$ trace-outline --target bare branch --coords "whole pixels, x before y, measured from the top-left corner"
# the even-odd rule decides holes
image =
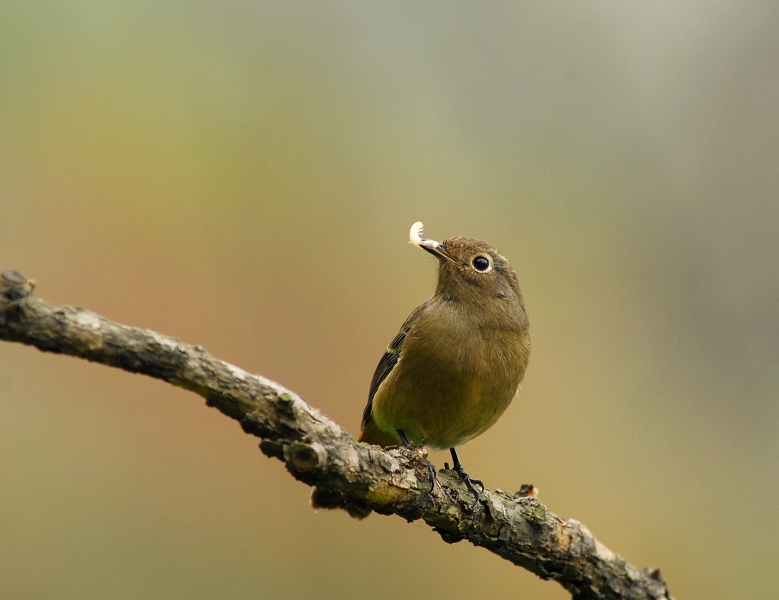
[[[438,476],[444,486],[431,489],[422,454],[401,448],[389,449],[358,443],[342,428],[291,391],[274,382],[214,358],[198,346],[192,346],[152,331],[124,326],[82,308],[52,306],[31,296],[35,284],[11,269],[0,274],[0,339],[31,345],[43,351],[66,354],[154,377],[201,394],[209,405],[238,421],[246,432],[261,438],[260,448],[266,455],[280,459],[295,478],[313,487],[312,501],[316,506],[344,508],[354,516],[364,517],[372,511],[387,515],[396,514],[410,521],[421,519],[434,528],[447,543],[468,540],[546,579],[556,580],[577,599],[672,599],[658,569],[638,570],[598,542],[583,524],[553,515],[537,498],[486,490],[477,506],[457,475],[443,469]]]

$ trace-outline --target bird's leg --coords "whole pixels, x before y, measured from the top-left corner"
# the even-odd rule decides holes
[[[424,441],[416,448],[408,439],[402,429],[396,429],[396,431],[401,440],[402,444],[405,448],[416,450],[425,463],[428,474],[431,480],[431,493],[435,488],[436,483],[440,486],[440,483],[437,477],[437,472],[433,464],[428,460],[426,455],[421,452],[424,448]]]
[[[485,490],[484,483],[480,480],[471,478],[465,471],[456,453],[455,448],[450,448],[451,455],[454,462],[453,469],[461,478],[467,487],[475,496],[475,504],[479,502],[480,496]],[[478,484],[481,488],[481,493],[477,491],[473,484]]]
[[[403,446],[406,448],[411,448],[413,447],[402,429],[396,429],[396,431],[401,441]]]

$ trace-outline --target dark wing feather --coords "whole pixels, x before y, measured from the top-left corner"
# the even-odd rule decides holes
[[[368,402],[364,410],[361,428],[365,428],[371,419],[373,399],[380,385],[387,377],[398,362],[404,341],[407,335],[418,315],[427,304],[427,301],[414,310],[406,320],[398,333],[389,345],[376,368],[370,386]]]

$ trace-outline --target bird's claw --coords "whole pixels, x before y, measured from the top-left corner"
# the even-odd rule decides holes
[[[428,475],[430,479],[431,483],[431,493],[435,490],[436,485],[442,489],[441,484],[437,476],[437,471],[435,467],[429,460],[425,458],[424,460],[426,464]]]
[[[485,492],[485,487],[483,481],[478,479],[472,478],[465,471],[461,465],[456,465],[454,470],[460,477],[470,492],[474,495],[475,499],[473,506],[476,506],[480,500],[481,494]],[[473,486],[475,484],[481,487],[481,493]]]
[[[437,475],[437,471],[434,465],[429,460],[427,457],[427,452],[425,448],[425,443],[423,440],[420,445],[414,448],[419,456],[424,461],[431,484],[431,493],[435,490],[436,483],[440,487],[442,487]]]
[[[434,466],[427,457],[427,452],[425,449],[425,439],[418,446],[414,446],[407,438],[403,430],[397,429],[396,431],[401,441],[403,447],[408,449],[415,450],[419,457],[424,461],[428,475],[431,481],[431,493],[435,490],[436,483],[441,489],[442,487],[437,475],[437,471]]]

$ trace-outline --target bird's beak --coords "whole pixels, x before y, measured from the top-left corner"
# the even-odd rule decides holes
[[[436,258],[448,260],[454,262],[454,259],[446,248],[445,244],[432,240],[424,240],[427,242],[431,242],[436,246],[419,246],[423,249],[435,256]]]
[[[424,227],[421,222],[417,222],[412,225],[410,232],[410,243],[411,243],[425,250],[433,255],[437,258],[454,262],[454,259],[446,247],[445,244],[437,241],[420,237]]]

